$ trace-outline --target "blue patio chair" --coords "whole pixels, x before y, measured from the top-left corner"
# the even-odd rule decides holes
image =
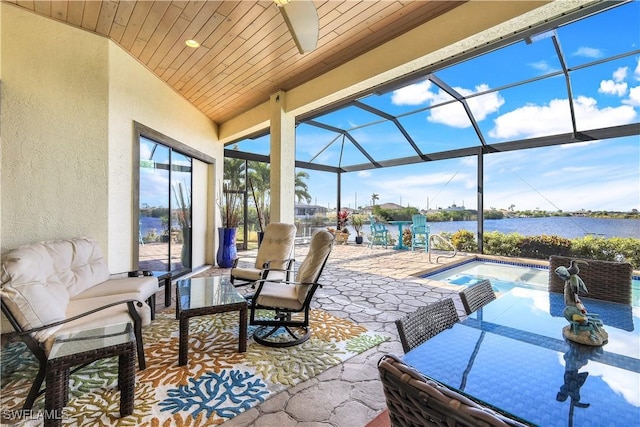
[[[384,224],[377,221],[373,215],[370,215],[370,227],[371,233],[368,239],[368,247],[371,248],[375,245],[382,245],[387,248],[389,241],[389,233],[387,228]]]
[[[411,241],[411,247],[412,251],[423,248],[426,252],[428,249],[428,244],[430,229],[427,223],[427,216],[419,214],[415,214],[412,218],[411,232],[412,236]]]

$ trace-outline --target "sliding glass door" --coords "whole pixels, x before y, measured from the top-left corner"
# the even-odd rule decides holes
[[[170,271],[176,276],[191,269],[191,228],[192,176],[192,158],[150,139],[140,136],[139,207],[139,268],[154,271]]]

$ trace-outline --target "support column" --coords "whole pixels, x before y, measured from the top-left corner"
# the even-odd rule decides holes
[[[484,159],[483,148],[479,146],[477,157],[477,227],[477,231],[478,253],[483,254],[484,215]]]
[[[271,112],[270,117],[270,145],[271,153],[270,158],[271,170],[270,183],[271,188],[270,195],[270,222],[294,223],[295,215],[294,209],[295,197],[295,119],[292,114],[288,114],[286,110],[286,92],[280,91],[271,96],[270,101]]]

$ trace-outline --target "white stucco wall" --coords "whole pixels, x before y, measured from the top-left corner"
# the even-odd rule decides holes
[[[43,240],[88,235],[98,239],[109,261],[111,272],[128,270],[132,265],[132,217],[136,208],[132,203],[133,152],[138,149],[134,136],[134,120],[192,147],[222,162],[224,148],[217,141],[217,128],[212,122],[115,44],[107,39],[2,3],[0,9],[2,49],[1,53],[2,75],[0,128],[2,156],[0,166],[1,199],[0,247],[2,251],[21,245]],[[215,224],[209,223],[214,214],[212,170],[200,163],[194,166],[194,192],[199,199],[194,205],[193,256],[194,267],[213,262]]]
[[[1,99],[2,171],[1,181],[2,217],[1,250],[36,241],[83,235],[92,236],[103,242],[107,242],[108,172],[107,130],[108,98],[108,41],[93,35],[2,3],[2,95]]]
[[[122,263],[132,258],[132,211],[138,208],[131,204],[133,167],[132,162],[133,150],[137,148],[137,142],[133,140],[133,120],[217,159],[223,159],[223,145],[217,142],[217,128],[215,124],[114,43],[110,42],[109,58],[109,156],[111,165],[109,171],[109,197],[112,202],[109,207],[109,249],[110,259],[121,259]],[[215,182],[207,178],[208,172],[204,164],[196,161],[193,172],[193,196],[192,263],[194,267],[213,263],[214,224],[203,222],[213,217],[215,207],[214,198],[203,198],[202,194],[207,195],[207,186]],[[128,264],[117,267],[129,268]]]

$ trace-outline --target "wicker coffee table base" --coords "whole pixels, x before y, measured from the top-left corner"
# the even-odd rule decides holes
[[[179,357],[178,364],[182,366],[187,364],[188,354],[189,326],[189,319],[193,317],[213,314],[234,311],[239,311],[239,341],[238,352],[246,352],[247,334],[247,323],[248,305],[245,300],[243,303],[239,303],[185,310],[180,310],[177,314],[179,321]]]
[[[63,407],[68,403],[70,367],[86,364],[100,359],[118,356],[118,386],[120,390],[120,416],[124,417],[133,414],[135,391],[135,358],[136,350],[134,341],[57,358],[47,362],[46,375],[45,408],[44,426],[61,426],[64,415]]]

